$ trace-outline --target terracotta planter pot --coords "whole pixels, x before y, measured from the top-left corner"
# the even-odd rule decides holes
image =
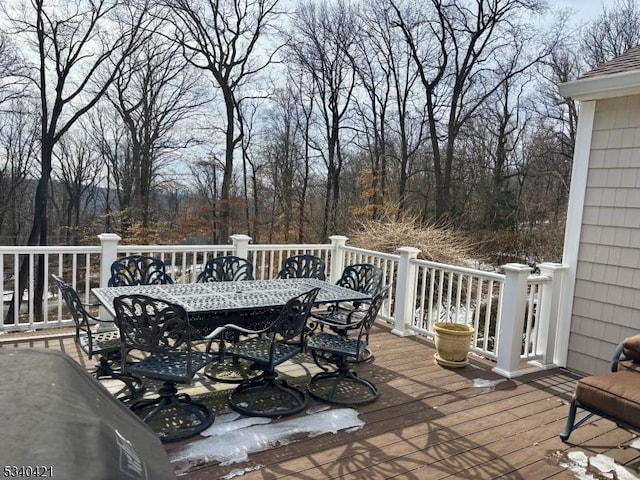
[[[474,328],[470,325],[447,322],[438,322],[433,324],[433,329],[435,333],[435,344],[437,352],[434,356],[437,363],[442,366],[452,368],[459,368],[468,365],[468,354],[473,336],[474,332]]]

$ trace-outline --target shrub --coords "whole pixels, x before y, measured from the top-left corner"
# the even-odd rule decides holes
[[[422,225],[414,219],[409,217],[398,219],[364,220],[353,231],[348,233],[350,245],[362,248],[395,254],[398,248],[404,246],[411,246],[421,250],[418,258],[447,264],[467,266],[473,258],[472,251],[474,244],[462,233],[449,228],[438,228],[432,225]]]

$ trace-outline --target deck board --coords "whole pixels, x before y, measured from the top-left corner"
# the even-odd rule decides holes
[[[640,465],[640,450],[629,446],[636,436],[603,419],[596,419],[572,433],[570,444],[563,444],[557,436],[564,426],[577,375],[564,369],[534,372],[515,379],[505,379],[492,372],[493,363],[473,356],[469,366],[456,370],[443,369],[433,362],[433,345],[424,337],[394,337],[385,325],[378,325],[372,334],[371,343],[376,362],[357,366],[361,375],[371,379],[379,386],[382,395],[375,403],[355,408],[365,425],[357,430],[322,434],[315,437],[300,436],[290,443],[250,454],[248,461],[223,465],[213,462],[194,466],[180,479],[199,480],[216,478],[269,479],[466,479],[575,479],[581,477],[569,470],[568,452],[581,452],[590,457],[600,453],[610,457],[637,476]],[[46,339],[39,336],[20,340],[4,334],[0,339],[0,348],[51,348],[63,350],[89,370],[96,362],[86,358],[69,335]],[[282,370],[293,376],[308,375],[313,369],[307,358],[304,363],[287,366]],[[168,453],[178,452],[197,441],[198,437],[166,446]],[[201,381],[200,393],[228,388]],[[309,408],[318,409],[322,405],[312,400]]]

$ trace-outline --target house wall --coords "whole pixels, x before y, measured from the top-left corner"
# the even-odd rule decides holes
[[[624,337],[640,332],[640,245],[640,94],[596,101],[595,112],[579,245],[567,364],[567,368],[586,373],[600,373],[608,370],[613,349]]]

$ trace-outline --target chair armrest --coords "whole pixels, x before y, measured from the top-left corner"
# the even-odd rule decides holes
[[[259,334],[264,333],[269,330],[270,326],[260,330],[253,330],[244,328],[235,324],[226,324],[216,328],[202,339],[207,341],[206,347],[206,351],[209,352],[212,344],[215,339],[220,336],[225,331],[229,329],[237,331],[246,334]]]
[[[348,311],[342,308],[342,312],[346,314],[346,320],[344,323],[331,320],[332,313],[322,316],[314,316],[318,321],[318,323],[331,328],[343,329],[346,328],[352,329],[358,327],[361,323],[364,317],[357,314],[362,313],[356,310]]]
[[[341,302],[339,303],[335,303],[328,306],[327,311],[331,312],[340,311],[347,313],[352,312],[358,310],[353,304],[346,302]]]
[[[611,372],[616,372],[618,369],[618,364],[622,361],[627,360],[627,357],[623,354],[624,343],[619,343],[615,349],[611,362],[611,367],[610,365]]]
[[[106,323],[109,324],[115,324],[115,320],[113,319],[102,319],[95,316],[85,309],[85,312],[87,317],[91,323],[96,324],[102,324]]]
[[[263,333],[268,330],[268,328],[259,330],[255,330],[247,329],[235,324],[226,324],[216,328],[209,334],[204,337],[205,339],[210,340],[215,338],[219,336],[223,332],[228,329],[236,330],[242,333],[249,334],[258,334]]]

